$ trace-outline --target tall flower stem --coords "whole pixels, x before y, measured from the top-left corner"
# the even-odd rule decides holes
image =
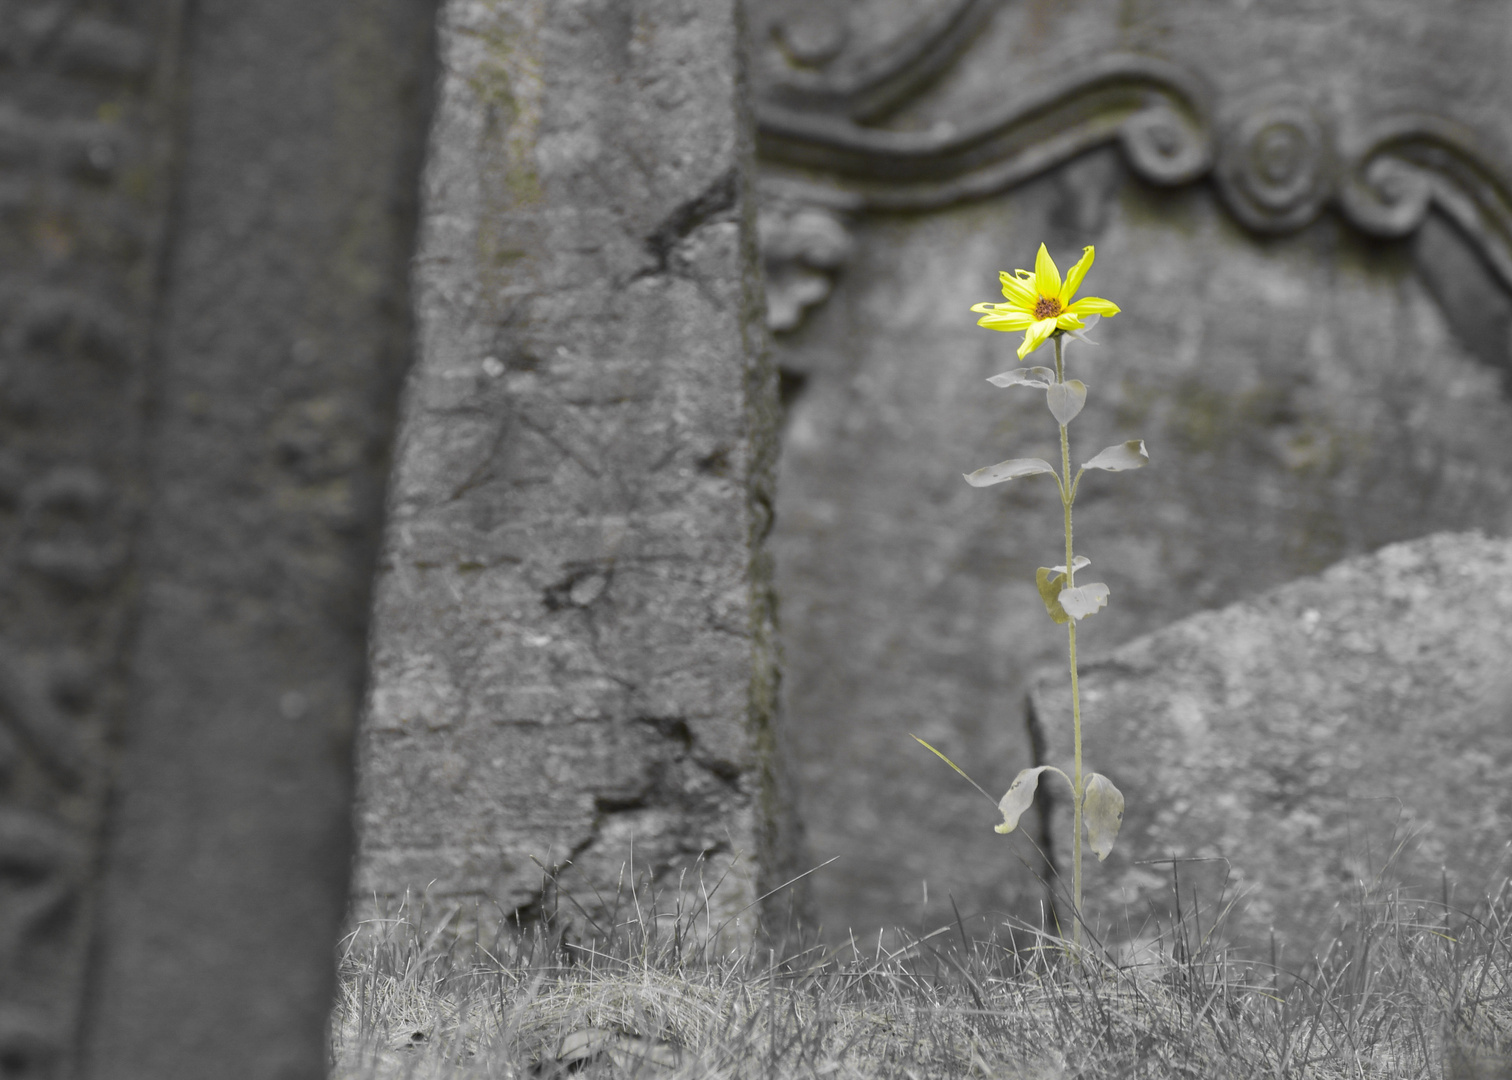
[[[1079,952],[1082,941],[1082,889],[1081,880],[1084,784],[1082,766],[1082,741],[1076,645],[1076,620],[1072,618],[1067,621],[1069,644],[1069,660],[1073,721],[1074,755],[1073,806],[1073,908],[1072,919],[1073,942]],[[1062,464],[1062,480],[1061,489],[1064,517],[1066,588],[1074,587],[1072,506],[1074,497],[1073,481],[1070,471],[1069,439],[1066,425],[1062,423],[1059,427]],[[1057,383],[1065,383],[1062,338],[1059,332],[1053,336]]]

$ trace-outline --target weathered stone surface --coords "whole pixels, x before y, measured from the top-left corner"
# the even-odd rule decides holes
[[[1411,39],[1370,29],[1422,15],[1410,4],[1229,4],[927,5],[877,0],[876,4],[756,4],[757,40],[775,44],[761,61],[763,188],[779,222],[816,207],[845,224],[852,244],[843,269],[787,276],[784,316],[835,281],[801,326],[779,338],[777,357],[796,396],[788,414],[774,539],[788,665],[784,683],[813,858],[843,857],[814,881],[825,922],[836,928],[918,922],[922,879],[928,879],[932,918],[951,918],[947,892],[968,912],[1009,908],[1033,916],[1040,889],[1016,858],[1032,850],[975,828],[982,800],[907,738],[916,731],[1000,791],[1032,755],[1018,718],[1028,678],[1064,647],[1034,593],[1034,568],[1062,561],[1056,492],[1043,477],[975,492],[959,474],[1013,456],[1054,456],[1054,426],[1040,401],[987,386],[985,376],[1016,366],[1013,339],[976,328],[969,304],[997,298],[997,271],[1028,265],[1042,240],[1064,265],[1090,243],[1098,253],[1087,288],[1124,306],[1071,361],[1092,391],[1073,432],[1076,454],[1135,436],[1146,438],[1154,464],[1139,474],[1089,479],[1077,511],[1078,548],[1112,589],[1112,606],[1088,626],[1083,644],[1095,653],[1199,610],[1260,592],[1353,555],[1439,529],[1512,528],[1512,410],[1508,404],[1507,179],[1506,69],[1482,8],[1447,4]],[[933,50],[909,22],[960,17],[979,28]]]
[[[546,867],[589,909],[614,892],[626,863],[648,870],[657,888],[724,878],[715,907],[730,914],[750,903],[772,859],[775,786],[770,748],[775,689],[769,573],[761,545],[770,521],[776,381],[766,350],[747,181],[751,150],[732,1],[453,0],[441,16],[442,83],[424,186],[423,237],[417,267],[420,355],[408,386],[376,600],[372,684],[362,752],[357,900],[427,890],[432,897],[475,897],[528,912],[541,899]]]
[[[1108,774],[1128,800],[1116,850],[1100,865],[1088,855],[1082,875],[1089,920],[1119,938],[1139,926],[1152,907],[1169,926],[1172,859],[1225,859],[1231,890],[1243,894],[1226,926],[1232,941],[1268,950],[1270,929],[1300,963],[1329,931],[1333,907],[1380,880],[1410,896],[1440,901],[1444,882],[1467,908],[1512,867],[1512,671],[1512,542],[1472,534],[1441,534],[1387,547],[1226,608],[1192,616],[1082,665],[1081,683],[1085,768]],[[1069,687],[1063,674],[1049,671],[1036,682],[1031,702],[1048,763],[1068,766],[1071,759]],[[1070,799],[1052,790],[1051,838],[1058,867],[1070,867]],[[1196,885],[1214,910],[1225,864],[1184,866],[1183,901]]]
[[[152,76],[173,68],[176,4],[145,2],[95,18],[67,2],[0,7],[0,929],[0,1068],[14,1076],[57,1076],[74,1067],[74,1040],[88,955],[98,833],[105,808],[110,730],[124,689],[120,669],[130,611],[131,533],[139,509],[143,383],[148,357],[160,237],[169,190],[160,144],[168,122],[167,86]],[[81,66],[80,35],[93,36],[92,63]]]
[[[28,299],[65,343],[56,375],[36,355],[23,358],[44,417],[74,402],[44,394],[49,379],[80,379],[97,404],[63,420],[103,444],[114,434],[108,422],[139,425],[136,443],[108,443],[87,459],[63,444],[40,444],[28,466],[47,481],[39,572],[76,593],[118,588],[113,569],[133,588],[132,634],[114,656],[120,615],[52,601],[99,657],[82,671],[121,671],[123,679],[90,710],[108,708],[117,722],[109,759],[114,775],[97,882],[73,908],[96,919],[78,1074],[95,1077],[318,1077],[326,1074],[325,1022],[349,874],[352,735],[361,694],[369,579],[376,558],[389,437],[410,341],[406,277],[413,235],[434,9],[421,0],[282,0],[253,4],[208,0],[181,31],[182,5],[114,5],[153,14],[153,21],[105,25],[85,16],[102,5],[62,5],[43,35],[78,79],[112,88],[147,79],[177,108],[143,120],[160,153],[121,158],[117,248],[152,242],[164,223],[137,200],[164,192],[169,161],[175,165],[166,250],[121,276],[139,292],[124,316],[99,299],[59,309],[40,287]],[[114,248],[37,208],[27,222],[38,249],[66,248],[82,281],[104,279]],[[107,89],[90,115],[138,124],[135,101]],[[139,505],[138,530],[100,511],[127,497]],[[54,693],[87,703],[90,680],[77,678]],[[37,622],[7,630],[40,650]],[[152,343],[124,334],[149,319]],[[144,49],[163,70],[140,74]],[[6,1047],[2,1071],[23,1075]]]

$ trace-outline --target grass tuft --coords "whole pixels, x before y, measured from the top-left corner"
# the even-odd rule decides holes
[[[1285,972],[1225,950],[1198,911],[1130,959],[1089,947],[1077,958],[1069,941],[1032,927],[1002,922],[974,937],[961,919],[933,931],[835,947],[777,946],[708,925],[707,908],[659,910],[655,896],[633,892],[586,936],[559,917],[528,925],[466,912],[410,906],[360,925],[344,943],[339,997],[332,1019],[332,1076],[339,1080],[638,1077],[653,1080],[764,1078],[993,1078],[1003,1080],[1262,1078],[1492,1080],[1512,1079],[1512,890],[1506,884],[1466,912],[1389,893],[1356,895],[1330,947],[1301,971]]]

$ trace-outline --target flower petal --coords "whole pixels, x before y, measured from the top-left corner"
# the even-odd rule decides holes
[[[1117,305],[1108,300],[1096,297],[1084,297],[1070,305],[1066,310],[1071,313],[1081,316],[1093,315],[1110,316],[1118,314],[1120,310]]]
[[[1032,310],[1037,298],[1032,289],[1018,278],[1003,270],[1000,274],[1000,282],[1004,297],[1011,302],[1028,310]]]
[[[1020,359],[1039,348],[1050,336],[1056,328],[1056,319],[1044,319],[1035,322],[1027,329],[1024,340],[1016,353]]]
[[[1069,306],[1085,275],[1092,265],[1095,253],[1091,245],[1084,247],[1083,257],[1068,271],[1063,284],[1060,296],[1062,303]]]
[[[1037,254],[1034,273],[1035,287],[1039,295],[1048,298],[1058,298],[1061,290],[1061,280],[1059,272],[1045,245],[1042,243]]]
[[[1056,318],[1056,324],[1058,329],[1069,331],[1078,331],[1084,329],[1082,321],[1080,317],[1077,313],[1068,311],[1061,314]]]
[[[1035,322],[1030,314],[1017,311],[1002,311],[985,315],[978,321],[978,325],[990,329],[1001,331],[1022,331],[1027,329]]]

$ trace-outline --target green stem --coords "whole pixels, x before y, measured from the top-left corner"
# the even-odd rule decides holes
[[[1081,846],[1083,827],[1083,798],[1082,743],[1076,646],[1076,619],[1068,620],[1069,660],[1073,716],[1074,762],[1073,802],[1073,941],[1079,952],[1082,941],[1082,923]],[[1074,492],[1070,470],[1069,440],[1067,427],[1062,423],[1060,431],[1063,482],[1062,495],[1064,518],[1066,588],[1074,587],[1072,508]],[[1057,334],[1053,339],[1056,358],[1056,376],[1058,384],[1065,382],[1061,338]]]

